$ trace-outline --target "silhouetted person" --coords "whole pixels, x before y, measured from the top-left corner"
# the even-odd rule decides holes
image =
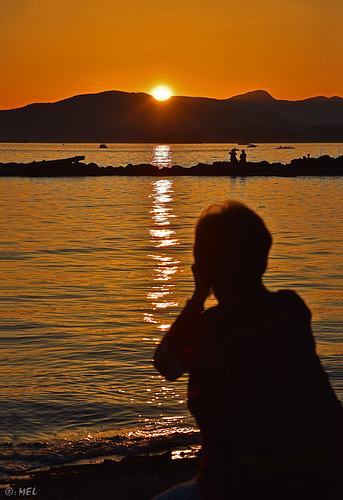
[[[236,150],[234,147],[230,152],[230,162],[235,163],[239,160],[237,160],[237,155]]]
[[[242,149],[240,156],[240,163],[241,163],[245,164],[246,162],[246,154],[244,149]]]
[[[169,380],[175,380],[185,372],[189,372],[188,405],[201,431],[202,453],[197,484],[176,486],[175,499],[191,497],[179,494],[182,488],[193,492],[192,500],[198,498],[209,500],[342,500],[342,427],[343,423],[342,408],[331,387],[317,355],[311,328],[311,313],[301,298],[292,290],[268,291],[262,283],[272,238],[262,219],[245,205],[234,200],[213,205],[202,213],[196,225],[193,270],[195,285],[194,293],[155,351],[154,365]],[[204,304],[212,290],[218,302],[217,306],[204,310]]]

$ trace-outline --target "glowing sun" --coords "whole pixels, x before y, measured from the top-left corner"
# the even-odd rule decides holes
[[[172,91],[166,86],[161,85],[156,87],[151,91],[151,93],[154,98],[155,99],[159,101],[164,101],[169,99],[172,95]]]

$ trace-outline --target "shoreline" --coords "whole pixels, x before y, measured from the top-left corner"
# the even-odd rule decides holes
[[[177,176],[271,176],[285,177],[306,176],[343,176],[343,156],[335,158],[326,155],[319,158],[305,158],[293,159],[289,164],[262,162],[233,163],[224,161],[218,161],[211,164],[200,163],[190,167],[183,167],[179,165],[173,165],[169,167],[160,167],[150,164],[142,164],[113,167],[114,166],[100,167],[94,163],[82,163],[86,156],[76,156],[71,158],[25,163],[0,163],[0,177],[73,177],[96,176],[150,176],[154,177]]]
[[[148,500],[165,490],[177,484],[188,480],[197,475],[198,467],[198,458],[171,459],[171,452],[167,452],[160,455],[149,456],[145,455],[128,456],[120,461],[108,460],[98,464],[70,465],[59,467],[52,467],[48,470],[36,471],[20,477],[14,475],[9,481],[0,481],[0,492],[4,491],[4,498],[21,494],[25,491],[26,496],[34,496],[38,499],[61,500],[72,500],[76,499],[91,500],[95,498],[123,500]]]

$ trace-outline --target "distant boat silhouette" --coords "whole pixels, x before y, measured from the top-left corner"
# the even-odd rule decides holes
[[[99,146],[99,148],[105,149],[109,147],[104,143],[101,143]]]
[[[296,149],[292,146],[278,146],[280,147],[276,148],[277,149]]]
[[[242,146],[243,145],[249,147],[256,147],[258,146],[252,143],[251,142],[251,145],[249,141],[244,142],[242,141],[243,142],[238,142],[237,144]]]

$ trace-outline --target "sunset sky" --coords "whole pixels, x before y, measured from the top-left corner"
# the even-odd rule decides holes
[[[201,96],[223,99],[255,89],[265,89],[278,99],[301,99],[318,95],[343,95],[343,0],[213,0],[170,0],[166,3],[161,0],[0,0],[0,109],[20,107],[33,102],[52,102],[79,94],[116,90],[131,92],[149,92],[158,84],[168,85],[176,95]]]

